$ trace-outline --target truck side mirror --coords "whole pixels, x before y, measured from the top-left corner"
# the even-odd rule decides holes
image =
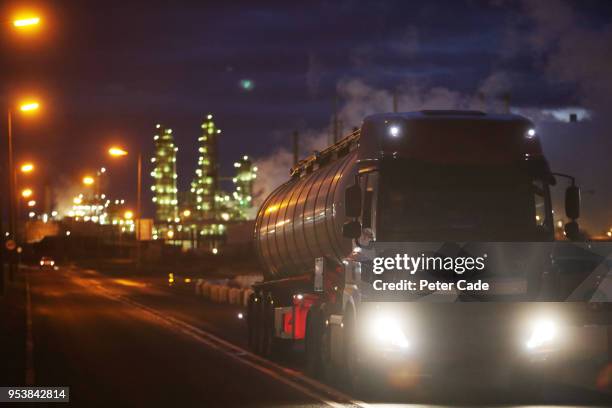
[[[352,218],[356,218],[361,215],[362,207],[362,198],[361,189],[358,184],[354,184],[345,190],[345,212],[346,216]]]
[[[578,186],[572,185],[567,188],[565,195],[565,209],[567,217],[573,220],[579,218],[580,214],[580,190]]]
[[[577,241],[581,239],[581,235],[579,230],[579,226],[577,222],[573,221],[570,222],[565,224],[564,230],[567,238],[572,241]]]
[[[347,222],[343,224],[342,233],[345,238],[356,239],[358,239],[361,235],[361,229],[362,229],[361,225],[358,221],[354,220],[355,221],[347,221]]]

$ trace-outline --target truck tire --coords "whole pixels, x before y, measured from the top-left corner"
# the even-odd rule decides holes
[[[321,379],[323,375],[322,352],[321,341],[322,343],[323,323],[321,313],[313,307],[310,310],[307,317],[305,339],[306,368],[307,374],[316,379]]]
[[[354,313],[350,310],[344,313],[343,325],[344,323],[343,348],[343,362],[340,373],[343,384],[351,390],[355,390],[359,389],[362,383],[362,377],[363,373],[359,358],[359,354],[356,341],[357,340]]]
[[[261,344],[260,348],[261,350],[260,354],[265,357],[270,357],[273,353],[274,325],[274,315],[272,299],[270,295],[264,295],[263,297],[264,301],[260,303],[261,311],[261,333],[260,338]]]
[[[256,303],[254,302],[255,294],[251,294],[248,299],[247,310],[247,320],[248,342],[249,347],[252,351],[256,352],[256,337],[257,339],[256,328],[258,323],[257,320]]]

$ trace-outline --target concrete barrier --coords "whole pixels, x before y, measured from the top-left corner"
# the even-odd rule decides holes
[[[209,283],[205,282],[204,282],[201,287],[201,294],[204,298],[209,299],[210,299],[211,293],[211,286]]]
[[[248,289],[244,289],[242,290],[242,294],[241,305],[246,307],[248,304],[249,298],[253,292],[253,290],[249,288]]]
[[[204,283],[203,279],[197,279],[194,285],[196,295],[202,295],[202,287]]]
[[[237,288],[231,288],[229,289],[228,298],[228,303],[234,305],[240,305],[242,300],[241,297],[241,289]]]
[[[228,303],[228,299],[229,289],[231,289],[227,286],[220,286],[219,289],[219,298],[218,302],[221,303]]]
[[[210,300],[214,302],[219,302],[219,296],[220,286],[218,285],[210,285]]]

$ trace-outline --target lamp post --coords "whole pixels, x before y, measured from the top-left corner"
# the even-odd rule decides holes
[[[12,140],[12,114],[10,106],[7,113],[8,121],[8,131],[7,135],[8,141],[8,166],[6,175],[9,179],[9,239],[15,239],[14,235],[14,220],[12,217],[15,213],[16,198],[14,194],[15,190],[15,175],[12,150],[13,149]],[[0,199],[0,291],[0,295],[4,294],[4,269],[5,237],[3,229],[3,204],[4,198]],[[41,18],[37,15],[18,16],[13,21],[13,29],[20,31],[28,30],[40,26]],[[12,282],[14,278],[14,257],[10,255],[9,270],[9,278]],[[34,109],[38,108],[38,104],[34,103],[35,107]],[[34,105],[30,105],[31,109]]]
[[[137,172],[136,211],[134,215],[136,246],[136,268],[139,272],[141,268],[141,251],[140,240],[141,230],[140,232],[141,224],[140,222],[141,218],[141,207],[142,185],[142,154],[139,152],[137,156]],[[120,147],[114,146],[108,149],[108,153],[113,157],[120,157],[127,156],[128,152]]]
[[[14,160],[12,123],[13,115],[12,109],[10,106],[7,112],[7,121],[8,127],[7,131],[8,167],[9,202],[9,239],[16,242],[18,237],[17,227],[16,212],[18,202],[18,198],[15,191],[16,189],[16,172]],[[22,113],[28,113],[33,112],[39,109],[39,102],[29,101],[21,105],[19,109]],[[15,257],[11,256],[9,265],[9,278],[12,282],[14,278],[15,266]]]

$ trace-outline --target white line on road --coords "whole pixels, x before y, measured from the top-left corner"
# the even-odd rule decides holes
[[[111,299],[139,309],[170,328],[176,329],[193,339],[210,347],[239,362],[257,370],[271,377],[324,404],[337,408],[344,407],[348,404],[353,406],[370,407],[367,403],[355,400],[349,396],[335,389],[310,378],[298,371],[287,368],[265,359],[206,331],[170,316],[163,315],[154,309],[126,297],[115,294],[100,285],[96,285],[99,292]]]

